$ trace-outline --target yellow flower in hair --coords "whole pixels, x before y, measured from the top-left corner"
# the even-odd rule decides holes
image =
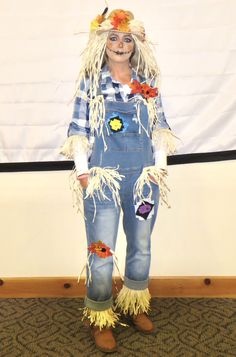
[[[99,27],[101,23],[105,20],[105,17],[102,15],[98,15],[91,23],[90,27],[90,31],[96,31]]]

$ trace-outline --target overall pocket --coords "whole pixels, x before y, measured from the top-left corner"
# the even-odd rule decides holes
[[[135,116],[135,112],[128,112],[124,113],[120,112],[112,112],[108,111],[106,117],[106,127],[104,131],[104,135],[107,146],[109,151],[128,152],[139,151],[143,151],[143,136],[138,123]]]

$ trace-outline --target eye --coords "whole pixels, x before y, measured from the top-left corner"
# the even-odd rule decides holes
[[[124,42],[129,43],[133,42],[132,41],[132,38],[128,37],[126,37],[125,39],[124,37]]]
[[[112,41],[116,41],[117,40],[117,36],[112,36],[108,38],[110,39],[108,40]]]

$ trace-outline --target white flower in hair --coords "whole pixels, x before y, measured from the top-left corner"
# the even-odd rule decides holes
[[[108,19],[104,21],[103,21],[100,26],[99,29],[100,30],[109,30],[113,28],[113,27],[109,19]]]

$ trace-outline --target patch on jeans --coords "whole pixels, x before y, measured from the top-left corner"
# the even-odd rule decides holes
[[[123,279],[118,266],[118,259],[113,250],[108,246],[100,240],[96,241],[98,242],[92,242],[88,247],[89,254],[88,254],[86,263],[82,269],[77,282],[79,283],[80,280],[83,273],[87,266],[87,268],[88,274],[86,280],[86,285],[89,286],[89,285],[92,281],[92,267],[94,263],[95,265],[94,259],[94,255],[96,255],[100,258],[104,258],[103,259],[107,258],[111,256],[113,257],[113,261],[116,267],[121,278],[122,279]]]
[[[96,242],[92,242],[88,248],[91,254],[95,254],[101,258],[106,258],[113,255],[112,254],[110,247],[106,245],[100,240]]]
[[[135,211],[136,217],[140,220],[145,220],[149,219],[153,216],[154,212],[154,201],[147,199],[146,200],[140,201],[135,205]]]
[[[121,118],[119,114],[114,113],[111,115],[113,116],[108,119],[108,124],[112,132],[116,133],[117,132],[125,131],[128,125],[128,123],[126,123],[124,119]]]

